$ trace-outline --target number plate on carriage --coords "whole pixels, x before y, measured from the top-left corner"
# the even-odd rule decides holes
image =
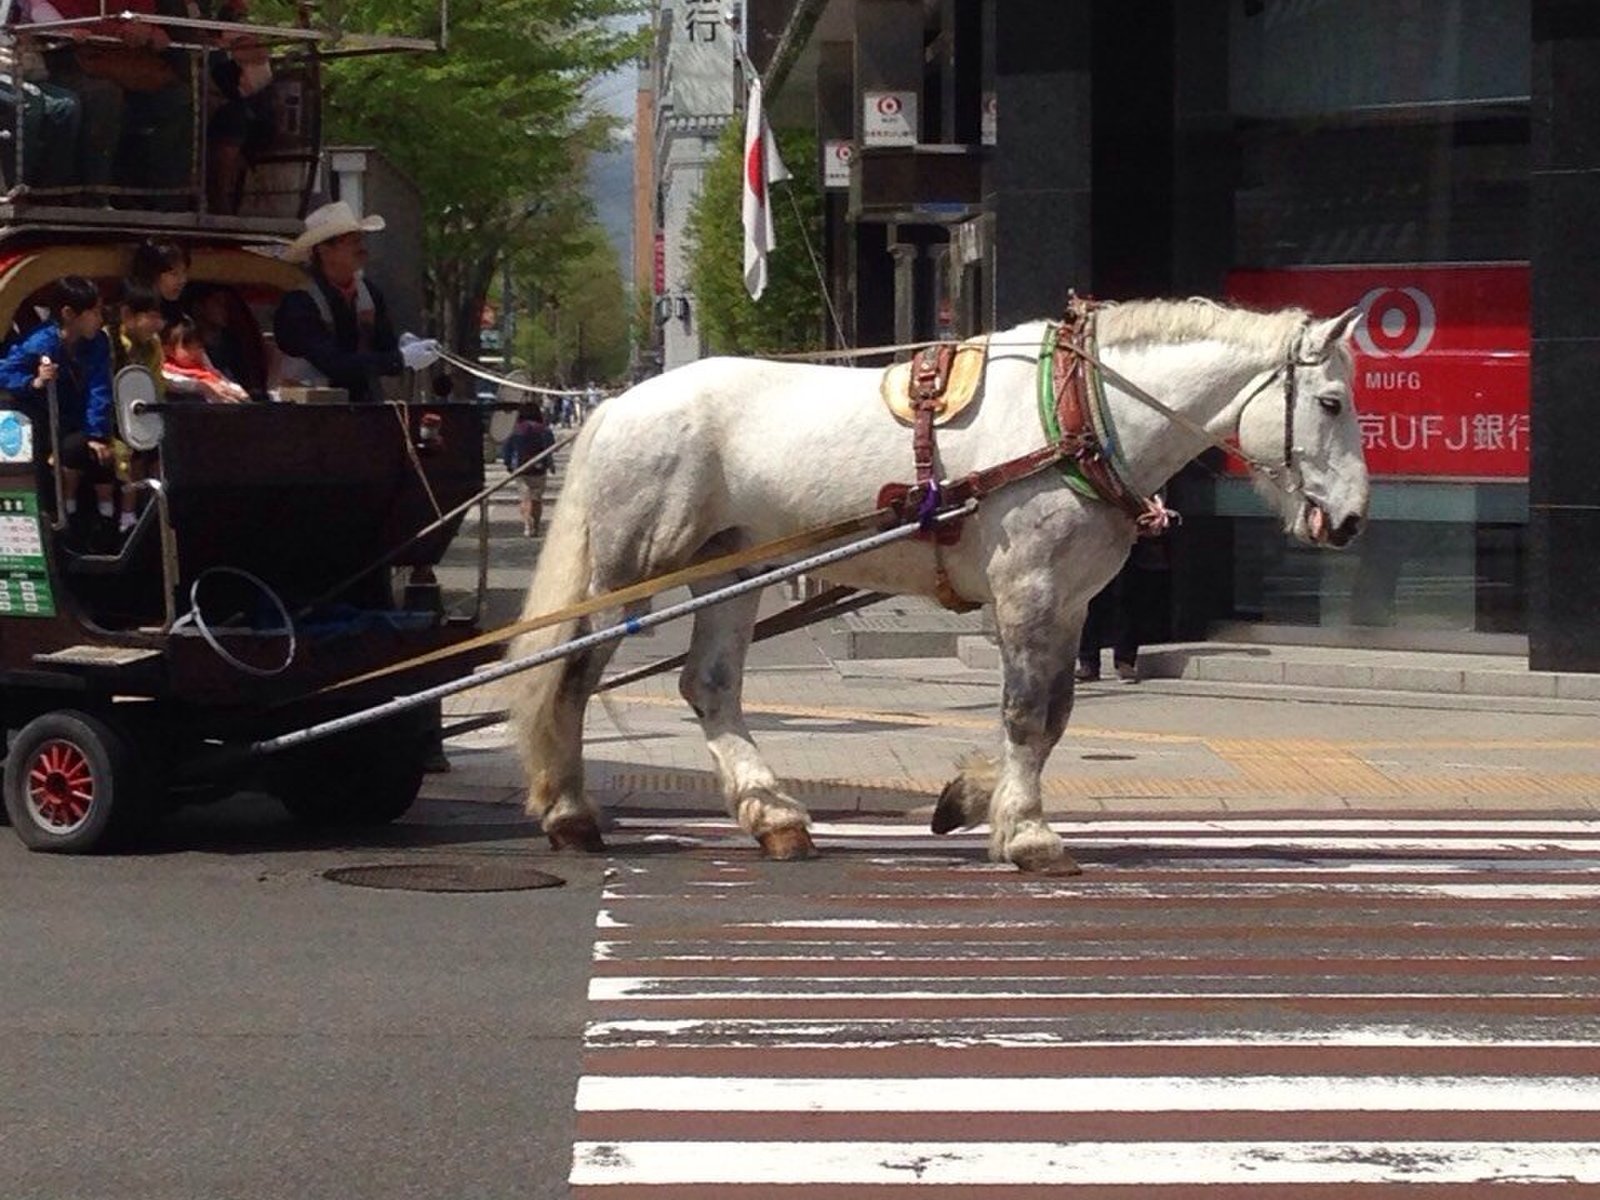
[[[37,497],[30,492],[0,492],[0,616],[53,617],[56,613],[43,551]]]

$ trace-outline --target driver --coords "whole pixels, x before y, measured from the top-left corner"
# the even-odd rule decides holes
[[[384,219],[374,214],[359,219],[347,203],[337,202],[320,207],[307,215],[304,232],[283,252],[285,260],[308,266],[309,278],[303,287],[285,294],[274,316],[275,342],[286,357],[283,367],[284,382],[345,388],[352,403],[383,399],[378,378],[430,367],[440,356],[436,340],[397,339],[383,296],[362,274],[368,255],[364,234],[384,229]]]

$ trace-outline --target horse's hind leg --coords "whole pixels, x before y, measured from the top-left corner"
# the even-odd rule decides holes
[[[746,657],[761,595],[755,592],[696,613],[690,647],[680,679],[680,692],[698,716],[720,779],[728,811],[741,827],[758,841],[767,857],[784,860],[812,857],[815,851],[808,832],[809,817],[803,805],[779,790],[776,777],[763,759],[751,736],[742,713],[742,681]],[[718,584],[708,583],[698,590],[708,590]]]

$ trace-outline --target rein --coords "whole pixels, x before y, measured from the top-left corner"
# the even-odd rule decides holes
[[[1154,397],[1148,391],[1110,367],[1086,346],[1070,342],[1067,348],[1121,390],[1206,443],[1208,447],[1218,449],[1287,494],[1296,496],[1303,491],[1293,462],[1294,410],[1297,399],[1297,368],[1319,365],[1322,360],[1303,357],[1303,342],[1310,322],[1305,323],[1292,343],[1282,364],[1266,373],[1262,381],[1245,401],[1245,407],[1281,374],[1285,376],[1285,427],[1283,463],[1268,463],[1246,454],[1239,446],[1211,433],[1208,429]],[[773,361],[825,364],[961,344],[950,340],[934,340],[842,350],[766,354],[760,357]],[[1031,342],[1026,345],[990,341],[990,349],[1038,349]],[[1049,322],[1051,330],[1060,330],[1065,322]]]

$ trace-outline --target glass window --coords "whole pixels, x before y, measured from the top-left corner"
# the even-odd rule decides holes
[[[1230,523],[1231,587],[1209,588],[1209,620],[1489,633],[1524,630],[1528,444],[1528,268],[1531,6],[1524,0],[1201,0],[1177,6],[1176,290],[1221,296],[1264,308],[1299,304],[1322,316],[1359,304],[1356,393],[1374,482],[1371,524],[1353,548],[1337,555],[1291,545],[1241,481],[1228,480],[1176,499]]]

